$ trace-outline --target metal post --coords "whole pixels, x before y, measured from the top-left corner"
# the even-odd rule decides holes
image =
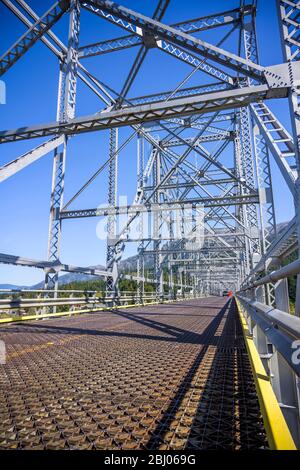
[[[265,254],[276,234],[276,224],[275,215],[273,194],[271,173],[268,148],[265,139],[261,134],[257,125],[254,126],[253,121],[252,122],[256,177],[259,194],[260,234],[261,243],[260,248],[262,254]],[[256,12],[254,7],[249,21],[243,21],[243,31],[245,55],[247,59],[255,63],[259,63],[259,57],[257,41],[255,20]],[[269,305],[275,305],[275,299],[274,286],[268,283],[266,290],[267,301]]]
[[[249,187],[255,189],[255,181],[252,139],[252,124],[249,111],[249,107],[240,108],[240,125],[241,147],[242,171],[242,176],[247,183],[248,188],[242,188],[245,195],[250,193]],[[250,267],[253,268],[260,258],[261,251],[257,209],[256,204],[248,204],[246,207],[246,220],[249,232],[249,252]],[[246,58],[257,62],[257,53],[255,29],[254,19],[249,23],[242,22],[243,42]],[[248,86],[251,82],[249,77],[241,82],[242,86]]]
[[[143,303],[144,299],[145,291],[145,280],[144,282],[145,275],[144,252],[144,214],[141,214],[139,218],[139,227],[140,239],[138,242],[137,272],[137,295],[140,303]],[[144,170],[145,158],[144,154],[145,148],[145,144],[143,136],[139,132],[137,140],[137,195],[138,199],[143,193],[144,177]]]
[[[160,211],[154,213],[154,235],[155,239],[154,244],[154,265],[156,285],[156,297],[157,301],[162,300],[164,294],[163,285],[162,255],[160,254],[161,242],[160,238],[162,221],[162,216]],[[160,183],[161,177],[161,167],[160,154],[161,153],[157,152],[153,167],[153,184],[155,187]],[[158,204],[160,201],[160,192],[161,191],[157,190],[154,195],[153,199],[155,204]]]
[[[107,224],[107,269],[113,274],[107,278],[107,285],[106,287],[108,296],[113,298],[113,302],[114,304],[119,295],[118,288],[118,264],[115,241],[116,239],[116,214],[108,216]],[[113,209],[117,203],[117,191],[118,169],[118,156],[117,152],[118,148],[118,131],[115,127],[110,130],[109,155],[108,186],[108,203]]]
[[[65,62],[60,64],[59,81],[57,108],[57,121],[60,122],[75,118],[76,92],[78,54],[80,19],[80,6],[78,0],[71,0],[70,10],[68,47],[67,57]],[[63,202],[65,168],[67,147],[67,139],[65,138],[62,151],[56,148],[54,152],[54,157],[52,179],[50,213],[48,243],[48,261],[59,261],[60,252],[61,228],[60,212],[62,208]],[[45,288],[57,290],[58,284],[58,271],[52,272],[46,270],[45,283]]]

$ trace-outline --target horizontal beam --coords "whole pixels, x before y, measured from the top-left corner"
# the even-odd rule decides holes
[[[219,178],[215,179],[211,178],[209,179],[205,179],[199,178],[198,182],[192,181],[187,181],[189,182],[181,181],[183,182],[166,183],[159,188],[163,191],[164,190],[176,189],[180,188],[182,189],[193,188],[197,186],[223,185],[226,184],[234,183],[236,180],[232,178]],[[153,191],[155,188],[155,186],[144,186],[143,189],[144,192],[149,191]]]
[[[288,91],[287,87],[271,89],[266,85],[260,85],[212,93],[191,97],[176,99],[161,103],[148,104],[139,106],[130,106],[117,110],[109,109],[92,115],[74,119],[67,122],[57,122],[29,127],[18,128],[13,130],[0,131],[0,143],[17,141],[27,139],[49,136],[62,133],[70,135],[130,125],[136,125],[148,121],[164,119],[181,116],[190,116],[196,114],[202,114],[219,111],[223,109],[239,108],[260,100],[266,99],[287,97]]]
[[[165,211],[169,211],[180,210],[181,208],[192,207],[196,207],[197,204],[206,207],[224,206],[248,204],[259,204],[259,199],[258,194],[248,195],[243,195],[208,198],[195,198],[183,201],[167,201],[162,204],[146,204],[127,206],[110,206],[97,208],[63,211],[60,214],[60,219],[80,218],[91,217],[100,217],[116,215],[122,215],[126,214],[130,215],[138,213],[152,212],[155,213]]]
[[[19,266],[32,267],[44,270],[48,272],[60,272],[60,271],[86,274],[96,276],[100,276],[107,277],[112,275],[108,271],[100,270],[96,268],[89,268],[74,266],[66,264],[62,264],[59,262],[54,262],[37,260],[11,255],[0,253],[0,264],[9,264]]]
[[[163,92],[145,95],[136,97],[132,97],[129,99],[130,103],[134,106],[144,104],[165,101],[171,99],[198,95],[202,93],[208,93],[218,91],[223,91],[227,89],[231,89],[232,87],[225,83],[214,83],[192,87],[184,88],[180,88],[174,92],[174,90],[163,91]],[[190,125],[194,124],[192,121]]]
[[[0,58],[0,77],[25,54],[62,16],[67,10],[70,4],[69,0],[62,0],[57,2],[45,13],[22,35]]]
[[[201,136],[195,143],[193,137],[187,137],[180,139],[174,139],[170,140],[165,143],[162,143],[162,147],[164,148],[180,146],[193,144],[195,146],[201,143],[210,142],[220,141],[225,140],[232,140],[234,139],[234,135],[224,131],[224,133],[216,134],[208,134]]]
[[[210,15],[203,17],[189,20],[172,24],[172,26],[179,29],[180,31],[191,34],[197,32],[228,25],[238,22],[242,16],[250,15],[254,8],[250,5],[246,5],[243,9],[235,9],[226,11],[216,15]],[[144,44],[144,39],[133,34],[132,34],[83,46],[79,48],[79,58],[84,58],[118,51]]]
[[[159,250],[159,254],[166,255],[170,255],[180,253],[187,253],[192,254],[205,253],[209,254],[217,252],[223,252],[221,253],[234,251],[235,252],[239,252],[244,250],[244,246],[240,246],[228,247],[221,246],[217,247],[217,246],[213,248],[201,248],[200,250],[196,250],[181,248],[173,249],[168,249],[162,248],[164,249]],[[150,249],[144,251],[144,255],[152,255],[157,253],[157,251],[155,250],[150,250]]]
[[[134,275],[123,274],[121,273],[120,277],[123,279],[139,282],[144,282],[152,284],[158,284],[161,282],[155,279],[143,277],[139,277]],[[186,285],[182,286],[185,288],[189,288],[191,289],[194,287],[192,286]],[[182,287],[180,284],[173,283],[173,286],[178,287]],[[166,281],[163,281],[162,284],[167,286],[170,284]]]
[[[214,61],[227,68],[231,68],[237,72],[258,80],[260,82],[266,82],[266,77],[267,69],[257,64],[226,51],[218,47],[199,39],[176,28],[166,25],[111,1],[99,0],[90,0],[83,2],[84,6],[114,24],[139,36],[143,36],[147,34],[177,45],[201,55],[207,59]]]

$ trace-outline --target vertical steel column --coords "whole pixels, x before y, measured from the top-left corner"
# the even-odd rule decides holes
[[[64,121],[75,118],[76,93],[77,70],[78,60],[79,33],[80,25],[80,6],[78,0],[71,0],[70,5],[70,14],[67,58],[65,62],[60,64],[59,83],[57,107],[57,121]],[[67,145],[67,139],[65,139],[62,150],[55,149],[54,154],[50,210],[48,245],[48,260],[54,262],[59,261],[60,252],[61,228],[60,212],[62,208],[63,201],[64,183],[65,168]],[[45,288],[57,290],[58,284],[58,271],[54,272],[46,271],[45,282]]]
[[[107,278],[106,285],[107,295],[114,298],[118,298],[118,263],[115,243],[116,237],[116,214],[108,216],[107,223],[107,269],[113,274]],[[117,203],[117,192],[118,170],[118,129],[112,128],[109,135],[109,157],[108,182],[108,205],[114,208]]]
[[[78,55],[80,20],[80,4],[79,0],[70,0],[70,20],[69,25],[68,48],[65,69],[65,86],[64,103],[63,116],[64,120],[72,119],[75,117],[76,95],[77,77]]]
[[[168,260],[168,269],[169,291],[169,298],[171,299],[175,297],[175,293],[174,288],[175,290],[174,281],[174,271],[173,273],[175,256],[173,255],[169,255]],[[169,248],[174,238],[174,234],[175,236],[174,229],[175,222],[174,219],[174,214],[172,210],[168,213],[168,227],[169,235],[171,242],[170,240]],[[176,179],[176,184],[177,182],[177,177]]]
[[[161,300],[164,294],[163,285],[162,255],[160,254],[161,242],[160,237],[162,220],[162,216],[160,210],[159,212],[155,211],[154,216],[154,235],[155,239],[154,244],[154,268],[156,284],[156,299],[157,301]],[[156,155],[153,167],[153,186],[156,187],[160,183],[161,175],[161,170],[160,153],[156,151]],[[160,204],[160,192],[158,189],[153,196],[153,200],[154,204]]]
[[[179,268],[178,270],[179,276],[180,286],[181,298],[185,297],[184,296],[184,292],[183,279],[183,272],[182,268]]]
[[[255,156],[256,160],[257,176],[260,204],[259,208],[262,228],[262,247],[263,253],[266,253],[272,241],[276,235],[276,220],[275,215],[272,182],[268,149],[265,140],[259,132],[258,130],[258,126],[254,126],[254,130]]]
[[[137,293],[140,303],[144,303],[143,302],[145,291],[145,283],[144,279],[145,277],[144,254],[144,226],[143,219],[144,215],[142,212],[139,217],[139,227],[140,239],[138,242],[137,272]],[[143,136],[140,134],[138,134],[137,145],[137,192],[138,192],[137,196],[139,197],[143,194],[144,174],[144,163],[145,165],[144,156],[144,144],[145,144]]]
[[[276,227],[272,182],[268,149],[264,137],[260,134],[257,125],[254,128],[254,141],[257,177],[259,196],[259,206],[261,227],[262,249],[263,255],[267,251],[277,232]],[[276,302],[275,293],[275,288],[274,284],[270,283],[266,285],[266,303],[275,307]]]
[[[253,162],[253,153],[251,137],[251,122],[248,108],[241,108],[240,113],[240,126],[241,144],[242,176],[249,187],[255,189],[254,167]],[[249,252],[250,269],[254,266],[259,259],[261,251],[260,246],[257,209],[255,204],[247,204],[245,207],[245,212],[247,225],[249,232],[249,247],[250,253]],[[250,189],[243,187],[243,194],[250,194]]]
[[[247,183],[248,187],[255,189],[256,184],[255,179],[253,156],[252,135],[252,123],[251,121],[249,107],[240,108],[240,132],[241,140],[242,176]],[[249,252],[250,267],[252,268],[259,259],[261,252],[260,239],[258,225],[258,216],[256,204],[249,204],[244,207],[246,207],[246,220],[249,231],[249,244],[250,254]],[[257,62],[257,53],[255,29],[254,19],[249,23],[245,23],[243,20],[241,24],[243,35],[243,44],[246,58],[251,59]],[[246,79],[241,82],[242,87],[243,86],[252,84],[250,79]],[[247,187],[243,189],[244,194],[251,193]]]
[[[256,175],[259,194],[259,208],[261,228],[260,232],[261,242],[261,250],[263,255],[270,246],[272,240],[276,234],[276,223],[274,205],[271,173],[268,148],[265,139],[261,134],[258,127],[254,125],[252,120],[255,161]],[[243,22],[245,57],[255,63],[259,63],[259,57],[256,33],[256,27],[255,20],[256,10],[253,9],[250,22]],[[275,293],[273,284],[266,285],[266,300],[269,305],[275,306]]]
[[[59,262],[61,235],[61,229],[60,210],[62,210],[64,183],[66,152],[66,139],[61,152],[57,148],[54,153],[52,181],[51,195],[50,218],[49,225],[48,248],[48,261],[55,262]],[[58,271],[47,270],[45,278],[45,289],[53,289],[56,291],[58,287]]]
[[[241,275],[243,280],[249,272],[250,268],[249,251],[250,253],[249,244],[249,239],[246,232],[246,209],[245,205],[242,206],[236,206],[236,217],[238,221],[240,221],[241,225],[243,228],[243,236],[239,237],[238,244],[243,239],[243,249],[240,253],[239,260],[241,268]],[[234,143],[234,165],[236,174],[239,179],[241,179],[243,174],[242,170],[241,153],[241,145],[239,129],[236,128]],[[243,188],[239,182],[236,190],[238,194],[243,194]],[[236,230],[240,229],[237,223]]]
[[[173,299],[174,295],[173,275],[173,266],[169,261],[168,265],[168,269],[169,283],[169,298],[172,299]]]

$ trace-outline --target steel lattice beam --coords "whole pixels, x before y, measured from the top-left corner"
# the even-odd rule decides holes
[[[241,19],[242,16],[246,16],[252,13],[252,5],[247,5],[242,9],[244,10],[238,9],[229,10],[217,15],[209,15],[205,17],[198,18],[187,21],[180,22],[172,24],[173,27],[177,28],[183,32],[191,34],[222,26],[225,26],[238,23]],[[122,50],[143,44],[143,38],[133,35],[128,35],[96,43],[83,46],[79,49],[79,57],[84,58]]]
[[[0,77],[11,67],[48,31],[61,17],[67,10],[69,8],[70,0],[61,0],[57,2],[32,25],[18,40],[0,57]]]
[[[239,108],[260,100],[275,98],[282,98],[287,96],[288,90],[287,86],[271,89],[266,85],[246,87],[241,89],[231,90],[172,100],[164,103],[156,103],[149,105],[126,107],[120,110],[104,111],[91,116],[71,120],[67,122],[46,124],[0,132],[0,143],[42,137],[62,133],[69,135],[88,132],[129,125],[137,125],[149,121],[165,119],[175,117],[179,114],[182,116],[191,116],[195,114],[204,114],[219,110]]]
[[[118,297],[118,278],[134,279],[117,271],[126,242],[134,242],[129,229],[138,219],[140,234],[137,249],[136,279],[139,298],[143,300],[146,282],[154,282],[158,300],[177,285],[183,289],[198,287],[203,294],[217,288],[218,274],[226,282],[239,287],[242,281],[271,265],[274,256],[285,256],[297,247],[295,231],[299,229],[298,215],[285,234],[276,237],[269,154],[273,156],[295,200],[296,213],[299,206],[299,98],[299,3],[292,0],[277,0],[280,21],[285,63],[268,67],[260,65],[255,30],[256,1],[241,2],[240,7],[229,11],[167,25],[161,21],[169,0],[159,0],[153,19],[107,0],[59,2],[41,18],[22,0],[2,1],[29,29],[3,58],[3,68],[10,66],[39,39],[59,58],[60,71],[59,92],[56,122],[0,132],[0,143],[52,136],[49,140],[0,168],[0,181],[3,181],[54,149],[54,159],[49,232],[48,262],[22,259],[24,263],[46,269],[46,286],[57,288],[58,272],[67,267],[60,263],[61,222],[65,219],[88,217],[107,217],[109,233],[113,241],[108,247],[106,279],[108,290],[114,302]],[[65,166],[68,140],[73,135],[110,129],[110,156],[63,208]],[[128,99],[127,95],[138,73],[148,50],[156,48],[191,66],[192,70],[176,89]],[[93,75],[80,63],[80,59],[139,45],[139,52],[119,93]],[[117,159],[123,149],[133,138],[137,138],[137,188],[132,206],[117,205]],[[182,210],[189,206],[196,212],[199,204],[203,205],[205,237],[203,247],[196,251],[189,248],[185,228],[181,227],[181,238],[176,241],[164,232],[166,225],[171,235],[174,230],[174,218],[171,213],[176,205]],[[84,46],[79,43],[80,6],[130,33],[125,36]],[[68,207],[106,167],[108,170],[108,205],[97,209],[72,210]],[[91,116],[75,117],[77,78],[81,79],[105,105],[105,109]],[[289,97],[293,128],[292,137],[266,105],[265,100]],[[69,9],[69,30],[68,45],[64,44],[50,28],[59,19],[54,16],[62,8]],[[221,26],[229,27],[216,46],[197,38],[194,33]],[[154,235],[146,236],[143,232],[142,214],[158,209]],[[189,87],[185,85],[194,73],[212,75],[214,83]],[[239,27],[240,31],[237,53],[228,52],[223,44]],[[117,142],[118,127],[133,126],[134,133],[118,148]],[[127,226],[117,235],[115,227],[117,216],[129,215]],[[150,255],[152,262],[151,279],[145,272],[145,261]],[[262,249],[261,260],[251,268],[251,257],[254,251],[258,255]],[[66,266],[76,271],[92,274],[91,269]],[[169,272],[168,282],[163,281],[163,269]],[[213,151],[207,151],[212,142],[217,142]],[[25,11],[26,16],[17,8],[16,3]],[[197,226],[193,225],[191,235],[195,233]]]
[[[99,0],[90,0],[82,3],[83,5],[114,24],[137,35],[147,34],[154,35],[163,40],[169,41],[190,51],[195,52],[224,66],[232,69],[237,72],[255,79],[261,82],[265,82],[271,73],[271,70],[212,45],[204,41],[198,39],[177,29],[159,22],[111,1]],[[273,71],[273,78],[282,82],[282,77]]]

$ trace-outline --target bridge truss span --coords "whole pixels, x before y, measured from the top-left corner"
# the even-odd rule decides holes
[[[100,277],[106,285],[101,301],[94,296],[87,304],[119,306],[129,302],[128,294],[121,292],[122,279],[130,280],[134,288],[134,302],[143,304],[145,299],[157,302],[195,297],[221,296],[230,291],[239,295],[241,308],[257,336],[262,334],[253,301],[289,314],[290,308],[287,276],[279,279],[271,275],[272,268],[280,270],[298,250],[300,233],[300,112],[299,104],[300,62],[299,24],[300,6],[296,0],[277,0],[273,8],[279,20],[274,26],[281,40],[282,54],[276,65],[260,62],[260,45],[263,39],[257,32],[256,21],[261,13],[257,0],[236,0],[235,8],[219,12],[212,3],[210,12],[199,3],[199,11],[194,19],[175,18],[170,11],[171,0],[159,0],[153,12],[145,14],[111,1],[99,0],[60,0],[39,15],[25,0],[0,0],[1,8],[24,24],[24,33],[0,56],[0,74],[8,83],[26,54],[39,43],[43,44],[43,55],[57,58],[57,83],[56,116],[50,115],[47,123],[29,123],[10,129],[1,124],[0,144],[20,146],[34,139],[31,146],[0,167],[0,182],[4,185],[18,173],[50,154],[53,159],[47,254],[44,261],[0,252],[0,263],[41,269],[45,277],[43,307],[55,313],[58,305],[63,303],[59,296],[59,279],[61,271]],[[105,227],[105,267],[82,267],[65,262],[63,246],[64,226],[91,218]],[[74,182],[70,198],[66,198],[65,184],[72,147],[81,139],[91,139],[96,134],[101,142],[101,163],[82,184]],[[292,402],[283,403],[282,408],[296,443],[300,445],[299,408],[299,379],[289,367],[289,376],[295,391]],[[281,230],[277,222],[278,213],[274,173],[283,186],[282,198],[293,202],[294,218]],[[283,401],[286,397],[282,387],[283,362],[273,358],[267,367],[279,377],[274,386]],[[99,199],[83,208],[81,197],[102,178],[106,185],[99,184]],[[292,274],[298,276],[294,314],[300,317],[300,268]],[[95,106],[87,113],[81,113],[85,90]],[[169,76],[163,80],[157,57],[170,65]],[[107,75],[104,60],[110,60],[121,79]],[[68,24],[64,42],[54,30],[64,22]],[[86,30],[89,21],[98,25],[93,40]],[[264,335],[264,355],[272,341]],[[123,187],[129,188],[126,202],[122,203]],[[153,84],[147,79],[145,70],[153,73]],[[119,70],[119,64],[131,63],[127,70]],[[101,25],[112,37],[102,36]],[[94,152],[97,161],[95,148],[92,144],[87,151]],[[128,162],[126,173],[122,170],[124,161]],[[133,255],[129,262],[125,259],[130,251]],[[277,116],[278,102],[283,113]],[[2,303],[12,309],[10,300]],[[290,407],[295,409],[291,418]],[[81,165],[85,167],[84,154]]]

